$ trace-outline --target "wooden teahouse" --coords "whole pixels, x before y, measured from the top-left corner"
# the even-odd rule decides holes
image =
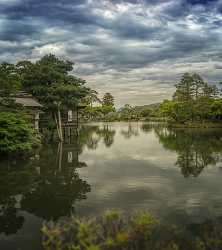
[[[27,110],[27,114],[30,118],[30,120],[33,126],[36,130],[39,130],[39,127],[40,113],[42,113],[42,110],[41,110],[43,107],[32,95],[28,94],[25,92],[20,92],[13,98],[15,102],[15,103],[21,105]]]

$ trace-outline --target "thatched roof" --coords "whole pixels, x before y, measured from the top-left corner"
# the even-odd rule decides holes
[[[44,107],[41,104],[37,102],[34,98],[30,97],[15,97],[14,99],[17,104],[20,104],[24,106],[25,107],[30,107],[39,108]]]

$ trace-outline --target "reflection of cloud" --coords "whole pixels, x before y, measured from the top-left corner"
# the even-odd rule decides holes
[[[175,166],[176,154],[172,152],[164,150],[162,146],[152,132],[148,133],[139,132],[139,136],[125,140],[120,133],[121,129],[126,129],[129,124],[123,122],[121,126],[117,124],[112,127],[116,129],[116,136],[115,141],[112,147],[108,149],[99,144],[96,152],[84,151],[80,158],[87,162],[88,168],[79,171],[81,177],[87,180],[92,186],[92,191],[89,195],[87,200],[79,204],[79,213],[91,213],[100,212],[105,209],[116,208],[127,210],[144,209],[156,214],[162,218],[183,221],[187,223],[192,220],[202,219],[211,216],[213,217],[222,213],[221,204],[221,191],[218,187],[221,181],[220,171],[216,166],[208,168],[197,178],[191,178],[187,179],[182,176],[179,169]]]
[[[73,1],[65,0],[57,2],[50,0],[41,0],[37,1],[31,0],[24,1],[18,0],[0,0],[0,23],[1,27],[0,36],[0,46],[1,60],[36,59],[47,53],[54,53],[59,56],[67,57],[76,62],[76,73],[87,80],[90,85],[102,93],[110,91],[114,94],[118,105],[126,103],[137,104],[151,103],[170,97],[173,91],[175,82],[184,71],[196,71],[202,74],[212,82],[220,81],[221,68],[214,65],[220,65],[221,57],[221,45],[222,37],[221,26],[222,22],[221,1],[165,0],[152,1],[140,0],[136,1],[84,0],[77,0]]]

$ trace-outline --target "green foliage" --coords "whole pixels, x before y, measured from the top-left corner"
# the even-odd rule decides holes
[[[143,118],[147,118],[153,115],[153,111],[151,109],[147,108],[145,109],[143,109],[140,113],[140,114]]]
[[[133,223],[133,227],[135,231],[141,235],[143,235],[145,238],[149,238],[151,236],[153,229],[157,224],[158,223],[150,214],[144,213],[139,213],[139,214],[135,216]]]
[[[40,142],[39,138],[35,132],[28,122],[21,114],[17,114],[6,112],[1,112],[0,115],[0,153],[20,153],[30,151],[33,147],[38,145]]]
[[[221,223],[217,223],[208,220],[200,224],[191,225],[193,229],[188,226],[178,227],[174,225],[160,223],[148,213],[143,213],[126,216],[122,213],[118,213],[110,211],[103,216],[92,219],[77,219],[73,217],[69,220],[65,222],[53,224],[44,224],[42,229],[43,237],[43,245],[45,250],[68,250],[72,249],[79,250],[86,250],[90,249],[103,250],[136,250],[140,249],[145,250],[190,250],[221,249],[222,244],[221,237]],[[108,220],[104,218],[108,215]]]
[[[133,107],[128,104],[125,104],[124,106],[119,113],[120,113],[120,119],[123,120],[134,120],[136,118],[137,114],[134,109]]]
[[[114,105],[114,97],[109,93],[105,93],[104,97],[103,95],[102,104],[105,106],[109,106],[113,107]]]
[[[218,117],[222,117],[222,99],[217,99],[210,103],[210,116],[213,117],[217,118]]]
[[[91,249],[109,250],[122,249],[135,249],[129,246],[142,246],[142,242],[151,240],[147,238],[147,233],[150,237],[158,223],[150,215],[143,213],[128,218],[118,211],[108,211],[100,218],[90,220],[73,218],[67,223],[63,225],[57,223],[53,226],[45,224],[42,229],[43,235],[43,245],[46,250],[57,249],[78,249],[82,250]],[[56,245],[59,248],[55,248]],[[72,235],[75,237],[70,237]]]
[[[176,86],[176,90],[173,96],[173,101],[164,101],[161,105],[158,112],[160,116],[167,118],[170,122],[175,123],[184,123],[203,122],[206,120],[221,120],[222,116],[221,115],[222,112],[221,99],[219,99],[219,91],[216,86],[208,85],[197,73],[193,74],[185,73],[182,77],[180,81]]]
[[[69,61],[60,59],[55,56],[50,54],[43,57],[39,60],[35,62],[25,61],[18,62],[16,66],[16,72],[19,76],[23,85],[24,90],[30,93],[37,98],[49,115],[49,117],[55,121],[58,137],[60,141],[63,141],[63,137],[61,115],[61,111],[67,111],[67,109],[73,109],[77,108],[78,104],[86,97],[90,90],[90,89],[85,86],[85,81],[72,75],[71,73],[73,69],[73,63]]]
[[[220,129],[209,129],[207,130],[198,128],[198,129],[193,128],[191,129],[171,128],[165,129],[167,128],[156,127],[155,132],[164,148],[173,151],[177,153],[177,160],[175,164],[181,171],[182,175],[185,177],[195,177],[199,176],[202,171],[209,165],[213,166],[220,162],[220,155],[222,151],[222,138]]]
[[[90,90],[89,92],[84,99],[84,104],[85,102],[88,106],[93,107],[93,103],[98,102],[96,103],[101,103],[101,101],[98,97],[98,93],[94,90]]]
[[[104,219],[106,223],[114,222],[120,220],[121,216],[121,215],[120,211],[114,210],[109,210],[111,211],[106,211],[104,215]]]
[[[115,107],[113,106],[108,106],[102,105],[104,106],[99,106],[95,107],[87,106],[85,110],[84,111],[84,117],[88,120],[97,120],[95,121],[103,120],[107,120],[107,116],[109,119],[109,114],[115,112]]]
[[[132,106],[128,104],[126,104],[116,112],[112,116],[109,120],[114,121],[114,120],[119,121],[130,121],[147,120],[154,119],[157,113],[157,111],[159,106],[160,105],[156,104],[141,106]]]
[[[135,107],[128,105],[130,104],[125,104],[123,107],[118,110],[115,109],[114,106],[108,106],[104,105],[95,107],[93,107],[90,105],[84,110],[83,115],[86,120],[101,121],[99,120],[111,122],[118,121],[132,121],[145,120],[149,120],[157,117],[158,107],[159,109],[159,104],[155,104],[142,106],[135,106]]]
[[[4,111],[11,110],[18,108],[13,99],[12,100],[12,95],[19,91],[21,88],[21,80],[18,74],[17,74],[15,65],[7,63],[1,63],[0,66],[0,111]]]
[[[14,65],[13,64],[5,63],[1,63],[0,66],[0,97],[9,97],[11,93],[12,94],[18,91],[21,87],[21,82],[19,77],[17,73],[16,74],[16,69]]]
[[[62,60],[53,55],[47,55],[34,63],[27,61],[20,62],[16,65],[18,74],[19,74],[23,84],[23,86],[27,91],[32,93],[44,106],[47,110],[51,111],[56,109],[59,105],[61,109],[64,108],[74,107],[88,94],[89,90],[85,85],[85,81],[70,74],[73,69],[73,63],[69,61]]]

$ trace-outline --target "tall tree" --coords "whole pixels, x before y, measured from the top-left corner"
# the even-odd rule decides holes
[[[159,113],[169,118],[174,121],[184,123],[188,121],[203,121],[210,118],[215,117],[219,118],[220,116],[218,110],[220,105],[218,101],[216,106],[212,104],[218,100],[219,100],[219,91],[217,87],[213,85],[210,85],[203,80],[200,75],[196,74],[185,73],[182,77],[180,81],[176,86],[176,90],[173,96],[173,100],[171,101],[165,102],[161,105]]]
[[[21,81],[19,75],[17,74],[15,66],[12,64],[6,63],[4,62],[0,64],[0,106],[1,110],[6,111],[4,110],[14,109],[16,106],[14,101],[12,97],[13,97],[14,94],[21,89]]]
[[[187,102],[191,100],[193,95],[193,78],[191,74],[187,73],[185,73],[182,77],[179,83],[177,84],[176,85],[176,91],[173,96],[174,100],[183,102]]]
[[[105,93],[104,97],[103,95],[102,104],[105,106],[114,106],[114,97],[109,93]]]
[[[21,87],[21,82],[19,77],[17,73],[16,74],[16,69],[14,65],[12,64],[7,63],[4,63],[0,64],[0,96],[3,97],[7,97],[12,94],[19,90]]]
[[[73,63],[69,61],[60,59],[53,55],[47,55],[35,63],[31,63],[30,61],[22,61],[17,64],[17,70],[22,80],[23,85],[25,89],[33,94],[44,106],[47,111],[50,112],[55,121],[58,133],[59,138],[62,142],[63,140],[61,118],[61,112],[63,109],[72,108],[76,107],[81,100],[88,94],[89,90],[85,85],[85,81],[70,74],[73,69]]]
[[[193,98],[197,100],[198,98],[202,93],[203,89],[206,84],[200,75],[196,73],[195,73],[191,76],[192,78],[192,82],[193,94]]]
[[[101,100],[99,99],[97,91],[93,90],[90,90],[86,97],[85,96],[84,100],[88,106],[89,105],[92,109],[93,105],[93,103],[97,102],[100,103],[101,103]]]

